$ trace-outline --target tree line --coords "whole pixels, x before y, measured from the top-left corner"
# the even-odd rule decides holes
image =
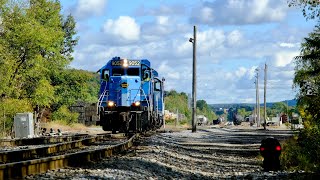
[[[165,101],[165,109],[170,111],[170,112],[182,114],[186,117],[184,121],[182,122],[186,123],[191,124],[192,115],[192,111],[191,102],[189,99],[187,94],[183,92],[178,93],[178,92],[174,90],[170,90],[170,91],[164,93],[166,94]],[[217,115],[215,113],[207,103],[205,100],[197,100],[196,105],[197,111],[196,109],[196,114],[199,115],[203,115],[207,117],[209,122],[213,120],[213,119],[217,119]]]
[[[294,58],[295,64],[296,64],[293,85],[298,91],[297,95],[296,95],[298,110],[303,119],[304,128],[299,131],[295,136],[284,144],[283,152],[281,157],[283,166],[288,169],[302,170],[316,172],[320,172],[320,113],[319,115],[320,109],[320,5],[319,1],[289,0],[289,6],[301,8],[303,14],[307,20],[315,20],[316,22],[313,32],[309,33],[308,37],[305,37],[301,45],[300,55]]]
[[[10,131],[13,117],[17,112],[32,112],[38,109],[40,118],[45,118],[44,116],[56,113],[54,117],[58,117],[59,113],[68,114],[67,107],[78,100],[82,100],[92,102],[96,100],[97,94],[97,79],[95,74],[90,72],[68,68],[73,59],[72,54],[79,39],[76,35],[76,23],[72,15],[64,16],[61,13],[61,3],[57,0],[23,0],[19,1],[11,0],[0,0],[0,87],[0,120],[1,128]],[[74,117],[69,121],[75,121]]]

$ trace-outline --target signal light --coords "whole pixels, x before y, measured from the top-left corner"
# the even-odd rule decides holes
[[[140,101],[135,101],[137,102],[132,103],[133,106],[140,106]]]
[[[115,106],[115,103],[112,101],[108,101],[107,105],[109,106],[107,107],[111,107]]]
[[[281,154],[281,146],[278,140],[274,138],[271,137],[271,138],[264,139],[261,141],[260,152],[264,159],[263,161],[263,165],[264,171],[275,171],[280,170],[280,160],[279,158]]]

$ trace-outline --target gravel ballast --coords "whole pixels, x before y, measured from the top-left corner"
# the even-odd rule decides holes
[[[270,130],[266,131],[253,129],[234,129],[230,128],[210,127],[206,129],[199,129],[194,133],[189,130],[174,132],[159,133],[148,137],[142,137],[135,147],[124,153],[98,162],[94,162],[73,167],[51,171],[43,174],[27,176],[26,179],[270,179],[292,179],[311,178],[316,175],[304,173],[303,171],[295,172],[280,171],[276,172],[264,172],[261,166],[263,161],[259,155],[259,148],[261,140],[267,137],[274,137],[280,140],[287,138],[293,134],[288,130]]]

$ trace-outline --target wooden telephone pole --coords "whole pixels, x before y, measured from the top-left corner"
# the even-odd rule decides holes
[[[260,127],[260,107],[259,92],[259,70],[257,67],[256,72],[257,72],[256,77],[256,90],[257,106],[257,127]]]
[[[264,75],[264,130],[266,130],[267,117],[266,108],[266,92],[267,78],[267,64],[265,64]]]
[[[189,42],[193,43],[193,72],[192,89],[192,132],[196,132],[196,26],[194,26],[194,34],[193,38],[191,38],[190,37]]]

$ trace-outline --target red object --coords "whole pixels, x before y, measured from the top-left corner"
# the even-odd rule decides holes
[[[281,147],[280,146],[276,146],[276,150],[279,151],[281,150]]]
[[[260,147],[260,151],[264,151],[266,149],[264,147]]]

